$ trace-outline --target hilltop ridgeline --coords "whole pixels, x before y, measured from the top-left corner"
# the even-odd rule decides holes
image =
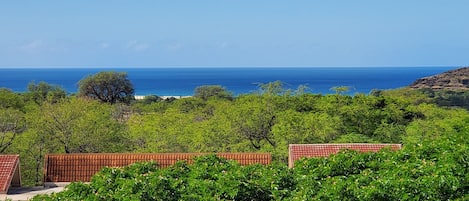
[[[454,90],[452,91],[461,90],[469,90],[469,67],[466,67],[448,71],[437,75],[422,78],[418,79],[408,86],[415,89],[424,89],[447,90]]]

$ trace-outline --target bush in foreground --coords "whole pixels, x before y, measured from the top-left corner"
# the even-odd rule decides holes
[[[376,153],[360,153],[353,151],[345,151],[327,158],[317,158],[305,159],[298,161],[293,169],[289,169],[284,165],[277,164],[264,166],[260,165],[242,166],[233,161],[228,161],[212,155],[197,158],[193,164],[180,162],[169,168],[161,169],[154,162],[140,163],[121,168],[105,168],[93,177],[91,184],[75,183],[69,185],[65,191],[56,194],[36,196],[33,200],[459,200],[469,199],[469,146],[464,136],[454,137],[430,141],[419,144],[406,146],[400,151],[383,150]]]
[[[64,191],[50,195],[40,195],[33,198],[33,200],[281,200],[288,197],[294,186],[292,171],[283,165],[274,165],[264,166],[260,165],[242,166],[235,162],[220,158],[214,155],[198,157],[192,165],[185,162],[179,162],[168,168],[160,169],[155,162],[136,163],[123,168],[104,168],[93,177],[90,185],[78,182],[70,184]]]

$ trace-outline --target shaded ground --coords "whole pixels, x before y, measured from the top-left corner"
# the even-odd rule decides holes
[[[62,191],[65,187],[44,187],[40,186],[38,187],[30,187],[14,188],[10,188],[7,194],[5,195],[0,195],[0,200],[4,200],[9,199],[16,201],[14,200],[26,200],[30,199],[36,195],[41,194],[50,194],[54,192],[58,192]]]

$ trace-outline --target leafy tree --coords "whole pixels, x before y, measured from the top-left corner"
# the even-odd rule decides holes
[[[200,98],[204,100],[207,100],[212,97],[221,98],[231,100],[233,99],[232,93],[228,91],[223,87],[219,85],[203,85],[205,86],[200,86],[195,89],[194,96]]]
[[[174,107],[180,110],[180,112],[185,113],[189,113],[198,111],[206,106],[206,102],[198,98],[192,97],[188,97],[190,98],[185,98],[174,100],[172,103]]]
[[[304,84],[303,85],[299,85],[295,91],[294,90],[294,94],[297,96],[300,96],[305,94],[311,89],[307,86],[309,85]]]
[[[343,94],[349,91],[350,90],[350,86],[335,86],[330,89],[331,90],[336,92],[336,94]]]
[[[379,92],[381,96],[384,96],[389,99],[392,99],[400,104],[407,105],[417,105],[423,103],[433,103],[433,101],[426,91],[417,90],[408,88],[398,88],[400,89],[387,90]]]
[[[372,96],[366,96],[362,94],[358,94],[353,97],[350,104],[344,105],[340,107],[339,114],[343,118],[345,126],[345,133],[349,133],[362,134],[367,136],[371,136],[383,119],[382,110],[376,110],[374,107],[377,99]]]
[[[54,142],[56,147],[60,147],[61,152],[70,153],[105,152],[115,152],[124,150],[123,146],[126,146],[124,135],[124,131],[123,124],[119,123],[112,115],[114,109],[111,105],[100,104],[99,102],[73,98],[73,99],[54,104],[47,103],[43,105],[37,110],[30,114],[31,126],[38,135],[46,135],[48,139]]]
[[[7,148],[12,145],[13,142],[16,137],[26,129],[25,119],[24,118],[24,114],[21,112],[15,109],[7,108],[9,109],[4,109],[0,108],[0,153],[4,153]]]
[[[164,111],[164,112],[157,114],[153,113],[149,114],[135,115],[132,116],[127,123],[130,130],[130,135],[132,143],[134,147],[133,149],[138,152],[190,152],[193,147],[192,143],[194,130],[193,125],[194,114],[188,113],[184,113],[175,108],[171,108]]]
[[[341,119],[337,116],[332,116],[326,113],[302,113],[292,110],[288,110],[279,114],[279,121],[273,128],[273,132],[277,139],[285,139],[287,143],[284,148],[288,148],[288,144],[297,144],[320,143],[327,143],[336,138],[340,133],[340,129],[342,125]]]
[[[23,97],[20,95],[16,93],[15,93],[9,89],[5,88],[0,88],[0,108],[9,108],[18,109],[22,110],[25,104],[24,105]]]
[[[448,109],[440,108],[434,105],[430,104],[419,104],[421,105],[414,106],[414,110],[424,113],[425,118],[420,119],[416,119],[409,123],[405,128],[405,134],[403,138],[404,143],[409,143],[414,144],[419,143],[425,140],[435,140],[446,136],[452,134],[464,133],[467,128],[469,121],[468,112],[462,109]]]
[[[419,90],[422,91],[436,103],[437,105],[447,107],[461,107],[467,109],[465,110],[469,110],[469,91],[466,90],[462,91],[439,90],[438,90],[427,89],[425,90]]]
[[[288,161],[288,145],[291,144],[327,143],[334,139],[341,134],[340,129],[342,125],[341,119],[336,116],[332,116],[326,113],[304,113],[296,111],[290,109],[279,113],[278,115],[277,122],[272,128],[272,137],[276,143],[276,147],[268,146],[263,146],[260,151],[271,153],[274,160],[286,162]]]
[[[261,95],[270,96],[285,95],[289,95],[289,93],[290,91],[284,88],[284,83],[278,80],[277,81],[266,83],[259,83],[258,86],[258,93]]]
[[[89,76],[79,81],[79,95],[84,97],[88,97],[93,99],[97,99],[103,102],[114,104],[118,102],[129,103],[134,97],[134,90],[133,86],[131,82],[127,77],[127,73],[123,72],[115,72],[112,71],[108,72],[100,72],[94,75]]]
[[[32,82],[28,84],[28,92],[26,93],[26,97],[30,100],[36,102],[34,103],[40,104],[44,102],[45,101],[49,101],[53,103],[55,103],[66,97],[66,92],[62,87],[54,85],[49,84],[46,82],[42,81],[38,83]]]
[[[268,142],[271,146],[276,146],[276,143],[272,137],[272,129],[275,124],[277,120],[276,112],[273,104],[269,103],[266,99],[261,96],[250,96],[246,96],[237,99],[236,106],[232,114],[232,118],[234,129],[242,136],[250,141],[252,146],[256,149],[260,149],[264,141]]]
[[[233,122],[232,121],[233,111],[235,107],[232,101],[230,101],[223,99],[211,99],[207,101],[207,105],[202,109],[200,113],[196,113],[193,129],[194,133],[194,137],[192,139],[192,144],[197,152],[241,152],[252,151],[250,146],[245,146],[250,143],[246,139],[241,137],[232,126]]]
[[[44,158],[45,154],[50,153],[61,153],[63,152],[57,144],[53,137],[35,129],[36,125],[31,125],[31,119],[27,119],[30,128],[17,137],[9,150],[11,150],[10,153],[20,154],[21,172],[22,185],[29,186],[38,185],[42,185],[43,179]]]

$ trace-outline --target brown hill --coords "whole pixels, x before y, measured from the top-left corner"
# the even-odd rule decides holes
[[[439,90],[441,89],[448,90],[469,90],[469,67],[466,67],[448,71],[437,75],[421,78],[413,82],[409,87],[416,89],[422,89],[427,88]]]

